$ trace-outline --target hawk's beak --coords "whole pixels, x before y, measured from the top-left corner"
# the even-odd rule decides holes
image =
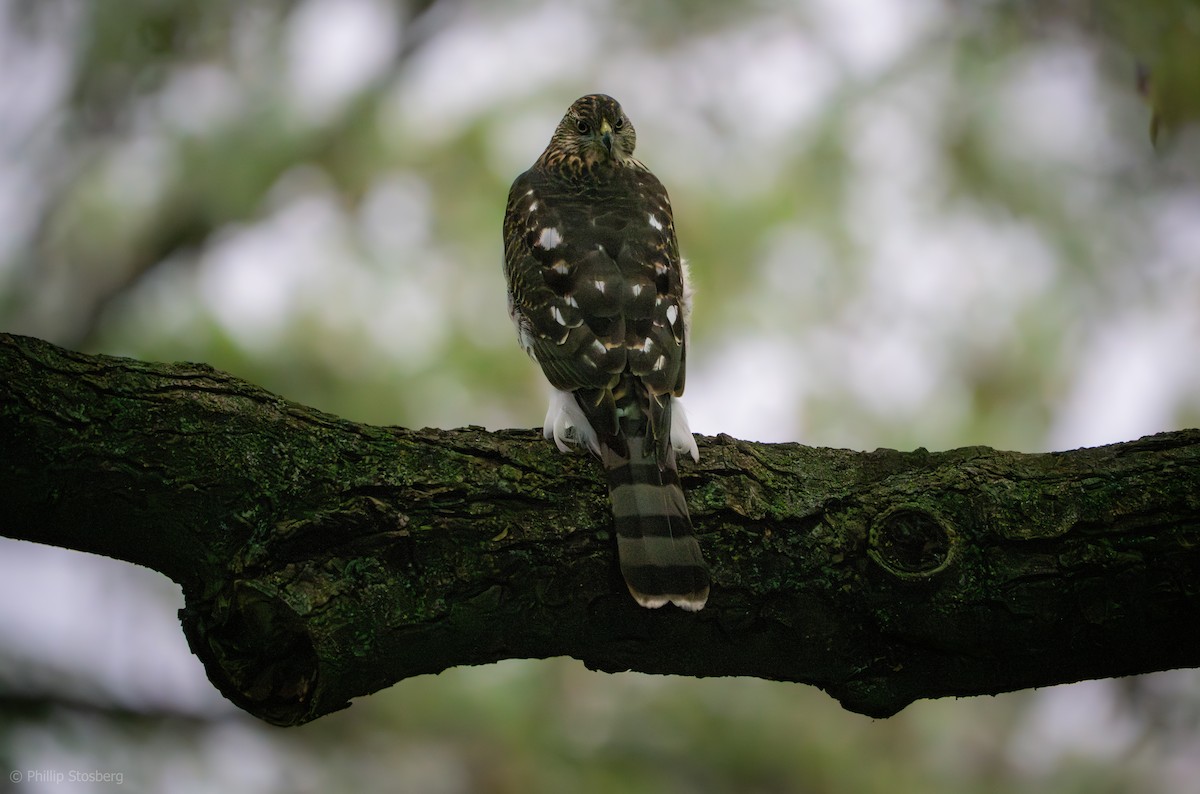
[[[599,128],[600,140],[609,155],[612,153],[612,129],[608,122],[604,120]]]

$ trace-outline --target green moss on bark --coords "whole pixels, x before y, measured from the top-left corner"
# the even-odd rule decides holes
[[[73,353],[34,339],[0,335],[0,534],[102,554],[150,567],[182,583],[184,631],[215,685],[242,708],[279,725],[306,722],[407,676],[515,657],[575,656],[594,668],[703,676],[746,675],[816,684],[857,712],[885,717],[917,698],[976,694],[1200,664],[1200,431],[1182,431],[1095,449],[1032,455],[979,449],[856,452],[702,437],[700,462],[681,471],[697,531],[713,570],[713,597],[702,613],[640,609],[628,598],[615,563],[603,476],[590,457],[559,454],[534,431],[414,430],[357,425],[299,405],[201,365],[148,363]]]

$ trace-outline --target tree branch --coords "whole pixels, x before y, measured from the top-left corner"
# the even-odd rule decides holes
[[[607,496],[598,464],[584,455],[561,456],[534,431],[412,430],[359,425],[298,405],[202,365],[149,363],[69,352],[35,339],[0,334],[0,535],[102,554],[153,568],[183,585],[183,630],[217,688],[245,710],[278,725],[302,724],[408,676],[507,658],[573,656],[592,668],[703,676],[747,675],[819,685],[851,710],[882,718],[918,698],[980,694],[1200,664],[1200,430],[1180,431],[1104,447],[1049,454],[1020,454],[977,447],[941,452],[860,452],[702,437],[702,462],[681,471],[696,529],[713,569],[712,599],[702,613],[641,609],[627,596],[614,560]]]

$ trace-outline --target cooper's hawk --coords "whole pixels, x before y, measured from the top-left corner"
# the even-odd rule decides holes
[[[516,179],[509,193],[504,228],[509,307],[522,346],[538,364],[555,390],[543,431],[562,450],[581,442],[599,456],[606,470],[621,570],[631,593],[640,605],[653,608],[671,602],[690,611],[702,609],[709,593],[709,575],[694,534],[676,469],[676,450],[699,456],[677,396],[683,393],[691,293],[679,253],[667,190],[633,154],[636,138],[634,128],[615,99],[600,94],[581,97],[571,105],[535,165]]]

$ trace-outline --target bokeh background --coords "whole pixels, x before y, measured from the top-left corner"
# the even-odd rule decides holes
[[[580,94],[602,90],[620,99],[639,130],[639,155],[672,191],[678,233],[698,288],[686,402],[696,432],[861,449],[984,445],[1032,452],[1112,442],[1200,424],[1200,140],[1200,10],[1192,0],[1111,1],[787,0],[753,2],[593,0],[208,0],[0,0],[0,328],[92,352],[209,363],[298,401],[359,421],[410,426],[537,426],[545,408],[538,372],[517,348],[505,309],[499,230],[508,184],[538,156],[565,107]],[[121,772],[122,784],[73,784],[71,791],[246,792],[1142,792],[1200,792],[1200,679],[1193,670],[965,700],[919,702],[886,722],[847,713],[813,688],[744,679],[695,680],[588,672],[574,660],[516,661],[408,680],[301,729],[275,729],[241,714],[212,690],[178,628],[179,588],[148,570],[57,549],[0,540],[0,790],[59,792],[62,783],[8,780],[8,771]]]

